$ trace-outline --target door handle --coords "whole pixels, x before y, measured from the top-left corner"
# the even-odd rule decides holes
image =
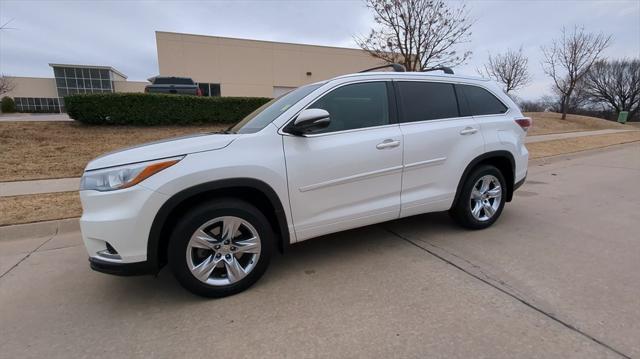
[[[387,139],[383,141],[383,142],[376,145],[376,148],[380,150],[398,147],[400,145],[400,141],[398,140]]]
[[[469,135],[474,134],[479,131],[478,130],[478,129],[470,127],[466,127],[466,128],[461,131],[460,130],[460,135]]]

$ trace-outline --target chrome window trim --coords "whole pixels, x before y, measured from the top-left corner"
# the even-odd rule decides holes
[[[487,117],[504,116],[508,115],[512,112],[511,108],[507,107],[508,108],[507,112],[498,114],[481,115],[475,116],[467,116],[455,117],[443,118],[428,120],[417,121],[407,122],[403,122],[397,123],[401,126],[406,126],[414,124],[420,124],[438,122],[442,122],[459,120],[468,119],[475,119]]]
[[[297,136],[291,134],[285,133],[287,135],[297,137],[304,137],[311,138],[332,135],[336,135],[340,134],[358,132],[376,129],[382,129],[387,128],[396,127],[400,124],[394,123],[392,124],[382,125],[353,129],[337,131],[325,133],[312,134],[308,134]]]
[[[399,125],[404,126],[412,125],[413,124],[420,124],[438,122],[443,122],[459,120],[466,119],[473,119],[473,116],[463,116],[461,117],[454,117],[442,118],[418,121],[404,122],[399,123]]]

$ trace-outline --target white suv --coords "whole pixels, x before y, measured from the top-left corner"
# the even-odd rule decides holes
[[[497,85],[482,79],[461,76],[403,72],[369,72],[343,76],[299,88],[269,102],[223,133],[207,133],[143,145],[98,157],[89,163],[82,178],[80,194],[84,211],[80,222],[92,269],[118,275],[155,274],[168,263],[178,281],[187,289],[202,296],[218,297],[237,293],[249,287],[264,274],[274,249],[285,251],[288,245],[322,235],[423,213],[449,210],[453,218],[464,227],[481,230],[495,222],[527,175],[528,152],[523,141],[531,121]]]

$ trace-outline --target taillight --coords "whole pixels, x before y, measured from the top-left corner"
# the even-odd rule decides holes
[[[532,125],[532,119],[527,117],[523,117],[525,118],[515,119],[515,121],[526,133],[528,130]]]

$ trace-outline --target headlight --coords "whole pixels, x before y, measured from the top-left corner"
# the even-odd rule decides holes
[[[158,160],[131,164],[103,169],[87,171],[83,174],[80,185],[80,190],[86,190],[109,191],[127,188],[139,183],[145,179],[179,162],[185,156],[177,157]]]

